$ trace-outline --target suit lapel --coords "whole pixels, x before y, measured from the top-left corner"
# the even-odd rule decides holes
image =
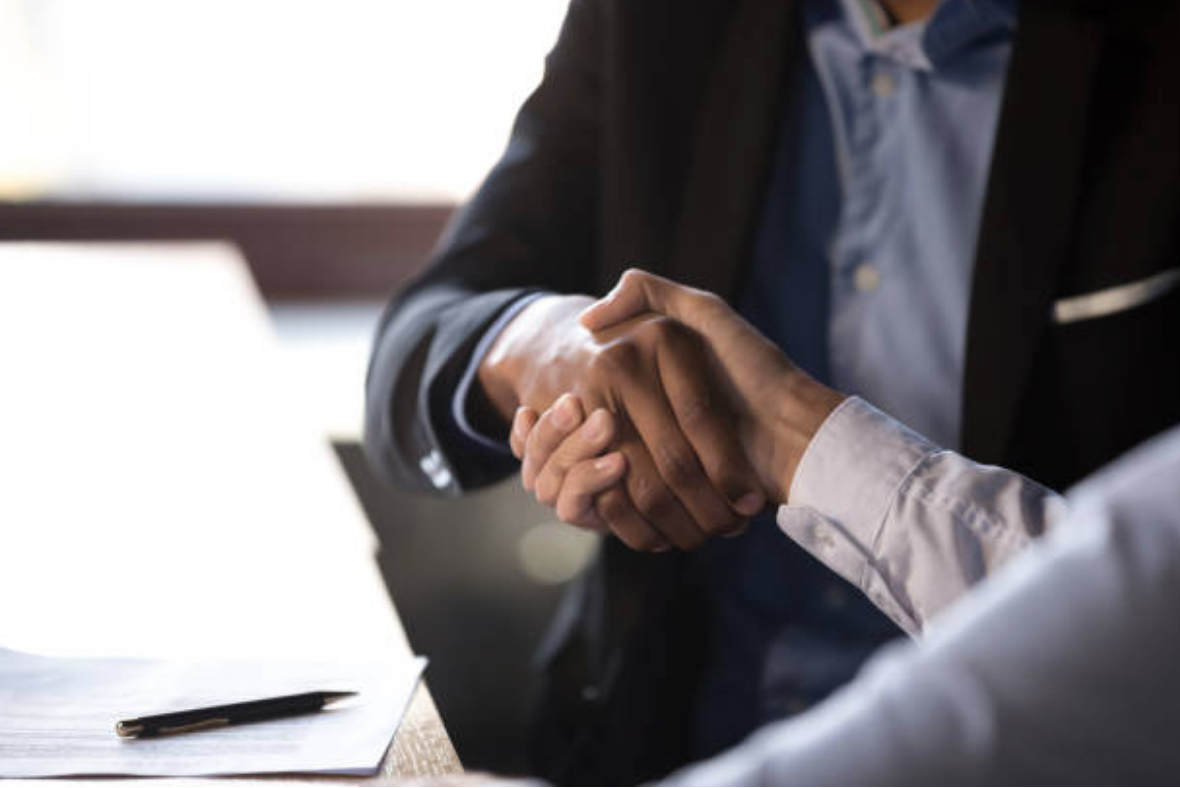
[[[1033,358],[1050,315],[1059,270],[1068,251],[1079,186],[1090,94],[1104,33],[1099,23],[1078,11],[1057,3],[1025,2],[1022,6],[996,138],[977,251],[968,327],[964,377],[962,452],[981,462],[1002,462]]]
[[[733,298],[745,268],[750,239],[769,166],[783,92],[780,88],[796,37],[794,31],[797,17],[792,0],[746,0],[735,16],[709,86],[699,122],[682,219],[678,228],[670,270],[673,279]]]

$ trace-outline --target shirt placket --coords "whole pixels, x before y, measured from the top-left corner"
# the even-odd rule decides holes
[[[833,70],[832,88],[841,95],[832,104],[845,114],[839,127],[845,132],[839,143],[843,150],[841,214],[833,247],[831,272],[832,316],[829,339],[833,383],[844,391],[859,392],[862,375],[861,351],[865,334],[874,330],[873,320],[879,291],[889,280],[889,262],[886,252],[873,243],[884,219],[882,208],[886,203],[891,119],[894,115],[896,95],[901,88],[898,67],[886,58],[867,51],[844,71]]]

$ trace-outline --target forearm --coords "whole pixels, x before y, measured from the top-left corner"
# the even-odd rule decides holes
[[[751,433],[745,442],[756,465],[764,475],[763,486],[771,492],[771,499],[781,504],[788,504],[792,484],[802,458],[817,433],[829,416],[846,398],[844,394],[821,384],[793,365],[786,365],[765,394],[764,401],[755,411]]]

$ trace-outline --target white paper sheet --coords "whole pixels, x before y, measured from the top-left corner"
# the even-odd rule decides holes
[[[32,777],[77,775],[205,776],[229,774],[289,772],[368,774],[376,771],[404,714],[427,660],[416,656],[393,664],[243,663],[195,663],[125,659],[54,658],[0,649],[0,777]],[[316,690],[354,690],[361,694],[324,711],[277,720],[143,740],[120,739],[113,728],[117,720],[167,711]]]

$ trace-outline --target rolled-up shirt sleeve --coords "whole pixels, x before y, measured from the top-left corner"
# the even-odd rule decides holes
[[[850,397],[828,417],[809,445],[794,476],[787,505],[779,508],[777,522],[786,534],[859,589],[908,633],[917,636],[934,616],[963,595],[965,591],[1019,553],[1065,509],[1062,497],[1013,471],[974,463],[959,454],[944,450],[857,397]]]

